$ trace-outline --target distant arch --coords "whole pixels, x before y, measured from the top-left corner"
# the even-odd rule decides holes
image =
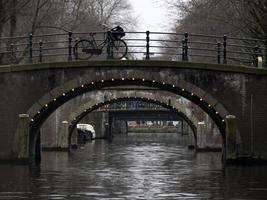
[[[168,109],[174,112],[184,120],[188,124],[192,131],[194,136],[195,146],[197,145],[197,126],[198,121],[197,119],[193,117],[189,118],[185,113],[186,113],[184,108],[180,106],[177,106],[177,103],[172,105],[173,104],[168,104],[168,102],[164,102],[159,100],[155,98],[153,99],[145,97],[139,94],[136,94],[125,97],[122,95],[118,95],[115,97],[109,97],[104,101],[95,101],[89,102],[79,107],[77,110],[70,114],[70,116],[68,120],[70,122],[69,129],[69,147],[70,145],[71,139],[73,131],[75,127],[86,115],[95,110],[103,106],[113,103],[124,101],[131,101],[135,100],[140,101],[156,104]]]

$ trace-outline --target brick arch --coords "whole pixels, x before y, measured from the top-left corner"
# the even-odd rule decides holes
[[[198,120],[194,117],[188,117],[186,114],[185,108],[180,104],[176,102],[169,104],[169,102],[159,97],[145,95],[140,92],[136,92],[128,95],[122,94],[116,95],[118,94],[106,97],[106,99],[91,101],[85,104],[80,106],[77,110],[71,113],[68,119],[70,123],[69,130],[69,145],[74,128],[81,119],[89,113],[97,109],[102,106],[117,102],[126,101],[137,100],[156,104],[175,112],[178,115],[187,122],[187,123],[190,127],[193,133],[195,142],[195,146],[197,146],[197,126]]]
[[[32,119],[30,126],[30,145],[33,147],[35,143],[35,136],[42,124],[53,111],[67,101],[81,94],[110,86],[134,85],[141,86],[146,86],[158,88],[162,90],[168,91],[186,98],[200,107],[211,117],[218,127],[224,139],[225,129],[224,117],[229,113],[222,104],[209,93],[194,85],[176,76],[169,74],[158,72],[152,72],[135,69],[137,70],[130,69],[126,71],[122,70],[112,70],[98,69],[92,76],[82,75],[78,78],[73,79],[53,89],[47,93],[31,106],[31,107],[27,112]]]

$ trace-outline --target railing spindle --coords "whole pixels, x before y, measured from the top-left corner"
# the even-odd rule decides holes
[[[29,63],[32,63],[33,61],[33,35],[31,32],[29,35]]]
[[[259,52],[259,48],[260,47],[256,46],[254,48],[254,67],[258,68],[256,67],[258,67],[258,62]]]
[[[150,32],[148,31],[146,31],[146,60],[150,60],[150,43],[149,45],[150,39]]]
[[[111,31],[107,31],[108,42],[107,43],[107,59],[112,59],[111,50],[111,40],[110,42]]]
[[[184,59],[185,61],[189,61],[188,54],[188,33],[184,33]]]
[[[12,42],[10,45],[10,61],[13,65],[14,61],[14,55],[15,57],[14,52],[14,45]]]
[[[78,55],[77,51],[77,47],[78,46],[74,45],[74,50],[75,48],[74,52],[74,56],[75,60],[78,60],[78,56],[77,53]],[[77,37],[75,40],[75,43],[76,45],[79,40]],[[75,54],[75,52],[76,52],[76,53]]]
[[[42,54],[43,48],[42,50],[43,43],[41,39],[39,42],[39,61],[41,64],[43,56]]]
[[[225,34],[223,37],[223,64],[227,64],[227,37]]]
[[[265,68],[267,68],[267,38],[264,43],[265,47]]]
[[[220,64],[221,64],[221,44],[219,41],[217,44],[217,63]]]
[[[182,61],[185,61],[185,41],[183,38],[182,43]]]
[[[72,31],[68,32],[68,61],[72,61],[72,32],[70,32]]]

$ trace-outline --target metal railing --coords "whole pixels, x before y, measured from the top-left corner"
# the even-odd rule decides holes
[[[119,110],[169,110],[159,105],[157,105],[157,104],[140,101],[120,101],[122,102],[118,102],[110,104],[104,106],[99,108],[98,110],[101,111],[107,111],[112,110],[110,111]]]
[[[147,31],[145,32],[126,32],[126,36],[122,39],[127,43],[128,49],[127,59],[144,60],[169,60],[176,61],[212,63],[242,65],[254,67],[267,68],[267,40],[263,40],[251,38],[241,38],[226,36],[222,36],[182,33],[176,33],[154,32]],[[36,63],[62,61],[71,61],[76,59],[73,52],[73,47],[78,40],[88,38],[89,33],[79,33],[69,32],[67,33],[57,33],[36,35],[30,34],[27,36],[0,38],[0,64]],[[103,53],[99,56],[94,56],[90,59],[100,60],[109,59],[112,56],[108,55],[107,51],[103,50]],[[95,32],[96,43],[101,43],[105,38],[105,32]]]

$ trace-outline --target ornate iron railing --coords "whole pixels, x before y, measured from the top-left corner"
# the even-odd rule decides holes
[[[159,105],[142,101],[120,101],[122,102],[118,102],[110,104],[104,106],[99,108],[100,111],[117,110],[169,110]]]
[[[262,40],[251,38],[242,38],[223,36],[208,35],[184,33],[151,32],[147,31],[145,32],[126,32],[126,36],[122,39],[128,44],[128,50],[127,59],[163,60],[184,61],[210,63],[227,64],[242,65],[254,67],[263,67],[267,68],[267,40]],[[0,38],[0,64],[36,63],[62,61],[71,61],[76,59],[73,52],[73,48],[76,42],[81,39],[86,39],[89,33],[75,33],[70,32],[66,33],[58,33],[35,35],[30,34],[27,36]],[[96,43],[102,42],[105,36],[105,32],[95,32]],[[102,55],[90,58],[93,59],[110,59],[111,56],[104,50]]]

